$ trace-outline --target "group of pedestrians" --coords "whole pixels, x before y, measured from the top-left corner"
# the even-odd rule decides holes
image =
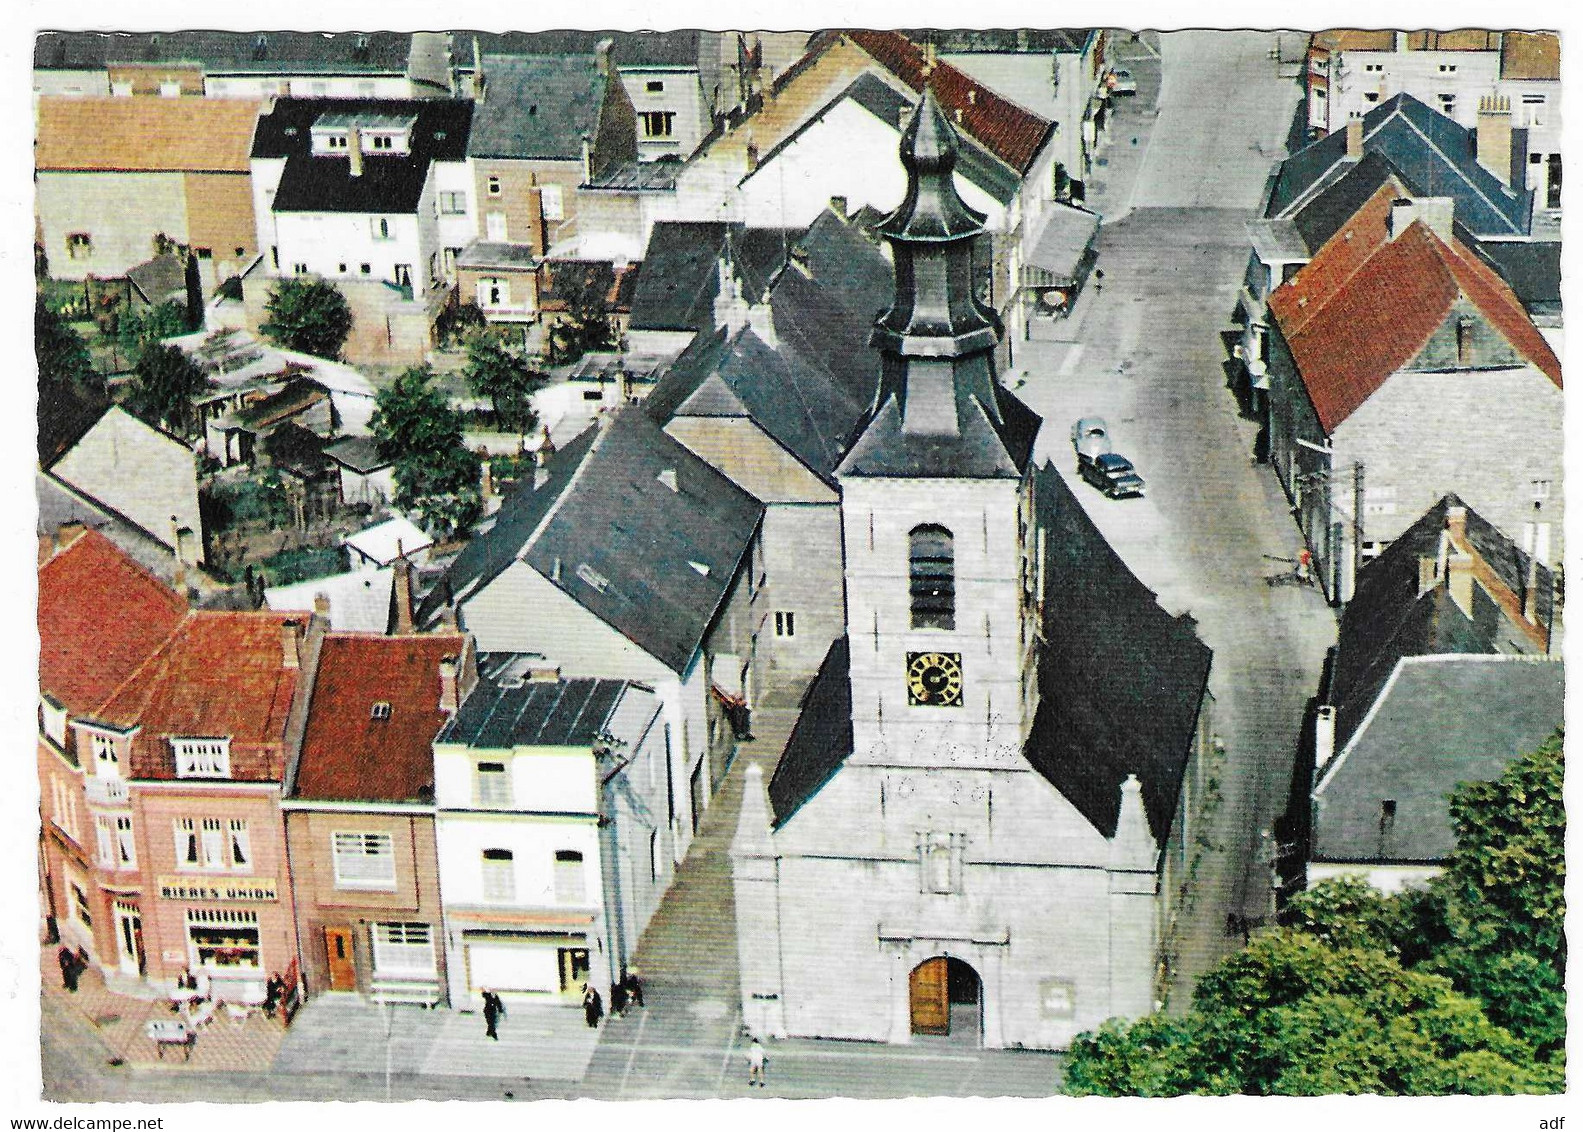
[[[616,1017],[622,1016],[631,1008],[642,1008],[644,1004],[643,986],[637,975],[629,972],[611,986],[610,1014]],[[499,994],[492,990],[483,990],[482,994],[483,1010],[487,1038],[498,1041],[499,1022],[506,1016],[506,1007]],[[582,1003],[586,1022],[589,1028],[597,1028],[606,1013],[603,998],[595,987],[584,984]]]

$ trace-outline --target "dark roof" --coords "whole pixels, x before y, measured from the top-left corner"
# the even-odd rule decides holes
[[[905,127],[916,101],[908,99],[871,72],[863,72],[821,108],[806,117],[802,123],[762,156],[754,170],[742,178],[742,185],[771,165],[776,156],[815,126],[842,101],[851,100],[899,132]],[[1022,184],[1019,173],[975,144],[959,148],[957,167],[966,178],[1002,204],[1009,204],[1016,196]]]
[[[473,103],[467,100],[297,99],[278,98],[271,112],[260,118],[253,142],[253,158],[287,158],[272,206],[276,212],[411,212],[416,209],[432,160],[462,161],[466,158]],[[415,116],[410,153],[401,156],[365,152],[361,176],[352,177],[349,158],[311,153],[311,127],[324,114],[343,116]]]
[[[1460,783],[1497,779],[1511,760],[1538,747],[1564,721],[1565,693],[1564,666],[1559,660],[1504,656],[1438,656],[1413,658],[1402,663],[1359,742],[1328,767],[1314,793],[1316,803],[1312,855],[1315,860],[1359,862],[1385,861],[1436,862],[1444,860],[1456,845],[1447,802]],[[1382,823],[1382,802],[1395,802],[1394,821]]]
[[[128,269],[126,274],[130,283],[148,304],[155,306],[167,301],[174,301],[186,306],[186,265],[181,258],[172,254],[158,256]]]
[[[279,389],[258,400],[248,403],[232,415],[232,427],[249,432],[261,431],[299,414],[329,398],[329,393],[320,383],[307,378],[295,377],[290,379]]]
[[[278,428],[262,440],[261,446],[272,467],[295,474],[306,479],[314,479],[326,471],[329,463],[324,454],[324,439],[317,434],[291,421]]]
[[[1094,31],[1087,29],[1062,29],[988,28],[984,29],[930,29],[908,30],[905,34],[917,44],[934,44],[941,54],[968,54],[984,53],[1007,54],[1052,53],[1081,54]]]
[[[1289,216],[1310,257],[1338,231],[1348,223],[1379,188],[1393,177],[1410,195],[1423,196],[1407,185],[1388,157],[1377,151],[1367,151],[1364,156],[1336,180],[1310,198]]]
[[[592,142],[597,134],[608,85],[607,77],[600,71],[592,54],[565,56],[545,55],[525,57],[484,56],[485,98],[477,104],[466,154],[476,158],[530,158],[578,161],[582,159],[582,137],[586,134]]]
[[[522,746],[590,747],[606,730],[614,708],[627,684],[621,680],[601,679],[530,680],[515,671],[523,657],[512,653],[484,653],[479,656],[480,680],[456,716],[443,727],[436,742],[488,749],[506,749]]]
[[[434,793],[432,742],[450,717],[440,709],[440,661],[461,658],[466,640],[456,633],[383,636],[331,632],[322,640],[309,712],[290,797],[342,801],[433,803]],[[388,710],[375,717],[374,704],[388,704]]]
[[[453,58],[461,69],[470,72],[473,62],[472,42],[476,36],[482,55],[518,56],[525,55],[549,56],[574,55],[593,56],[601,41],[611,40],[611,56],[619,67],[698,69],[701,32],[695,29],[656,31],[597,31],[559,29],[537,32],[512,31],[502,32],[455,31],[451,33]],[[485,69],[488,74],[489,65],[486,57]]]
[[[776,827],[781,826],[831,779],[854,749],[848,639],[843,636],[833,641],[816,676],[804,694],[795,725],[767,788]]]
[[[1457,235],[1502,277],[1531,316],[1559,316],[1561,312],[1561,241],[1554,240],[1478,240],[1457,224]]]
[[[1468,541],[1501,582],[1516,595],[1526,593],[1531,557],[1454,495],[1447,495],[1389,544],[1381,556],[1360,571],[1353,596],[1340,621],[1337,647],[1327,699],[1336,707],[1336,747],[1339,751],[1357,730],[1400,660],[1408,656],[1448,653],[1489,654],[1515,647],[1495,605],[1486,599],[1479,602],[1476,616],[1469,618],[1440,584],[1421,594],[1420,559],[1437,557],[1450,507],[1465,507]],[[1539,564],[1535,605],[1538,624],[1548,624],[1555,608],[1555,581],[1551,570]]]
[[[841,463],[842,475],[914,478],[1020,478],[1028,466],[1042,418],[997,382],[993,387],[1002,420],[998,425],[976,398],[957,387],[959,433],[947,435],[906,432],[897,399],[889,398],[874,416]]]
[[[375,439],[371,436],[347,436],[325,446],[322,453],[331,460],[356,472],[364,474],[392,466],[395,461],[379,456]]]
[[[558,469],[563,479],[534,490],[530,479],[506,502],[490,530],[476,537],[454,564],[441,586],[465,604],[467,596],[512,561],[520,559],[589,611],[675,672],[683,672],[693,659],[739,571],[759,525],[764,506],[666,434],[636,405],[611,414],[589,441],[574,469],[565,448],[552,460],[552,482]],[[424,612],[439,610],[426,598]]]
[[[724,330],[699,335],[656,386],[650,397],[649,411],[661,422],[671,416],[716,417],[748,416],[807,468],[833,486],[835,469],[861,422],[867,406],[846,396],[824,371],[790,348],[770,349],[750,327],[732,334]]]
[[[379,32],[227,31],[210,30],[148,32],[42,31],[35,40],[34,68],[67,70],[98,69],[114,63],[199,63],[209,73],[275,73],[291,71],[356,74],[405,74],[412,42],[412,32]]]
[[[634,294],[631,330],[697,330],[713,326],[713,304],[719,289],[719,261],[729,242],[731,261],[749,296],[761,295],[780,266],[797,230],[749,228],[737,222],[661,221],[653,225]]]
[[[668,156],[650,161],[635,160],[609,163],[603,170],[597,172],[589,184],[581,187],[580,191],[588,189],[620,191],[666,191],[674,189],[678,172],[682,166],[681,160]]]
[[[110,403],[101,396],[92,396],[71,382],[47,378],[41,370],[38,378],[37,449],[39,464],[46,468],[79,441],[107,411]]]
[[[1052,465],[1034,471],[1037,519],[1046,532],[1044,631],[1039,650],[1040,703],[1025,750],[1026,759],[1107,838],[1117,830],[1122,785],[1129,774],[1138,776],[1151,829],[1158,844],[1164,844],[1174,822],[1183,775],[1194,744],[1212,659],[1211,650],[1199,639],[1191,616],[1170,616],[1104,539]]]
[[[1363,117],[1363,151],[1382,153],[1420,195],[1453,197],[1457,216],[1479,237],[1528,233],[1532,191],[1515,192],[1477,162],[1469,130],[1409,95],[1397,94]],[[1267,217],[1283,216],[1316,189],[1339,179],[1353,163],[1346,155],[1346,129],[1336,131],[1292,155],[1281,165],[1266,212]]]

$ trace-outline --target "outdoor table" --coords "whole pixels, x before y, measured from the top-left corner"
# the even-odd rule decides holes
[[[185,1060],[190,1060],[190,1054],[196,1040],[196,1033],[188,1028],[186,1024],[179,1020],[156,1020],[146,1022],[146,1034],[156,1045],[159,1057],[162,1061],[164,1051],[167,1046],[182,1046]]]

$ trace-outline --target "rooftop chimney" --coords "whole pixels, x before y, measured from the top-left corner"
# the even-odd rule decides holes
[[[478,37],[473,36],[473,73],[471,82],[472,96],[475,101],[481,103],[485,100],[486,83],[482,63]]]
[[[613,46],[613,40],[608,38],[599,41],[595,48],[596,65],[600,74],[608,76],[611,72],[611,53]]]
[[[1462,367],[1471,367],[1474,360],[1474,342],[1475,320],[1469,316],[1462,316],[1457,319],[1456,328],[1456,338],[1457,364]]]
[[[282,660],[283,667],[289,669],[296,669],[300,667],[300,641],[301,623],[293,619],[282,621],[281,626]]]
[[[357,123],[353,122],[349,130],[348,148],[349,166],[349,175],[354,178],[361,177],[363,170],[363,156],[360,129]]]
[[[446,714],[455,714],[459,709],[458,680],[458,662],[456,657],[447,656],[439,661],[439,680],[440,684],[439,709]]]
[[[394,562],[394,582],[393,591],[394,613],[392,633],[396,635],[409,635],[415,632],[411,571],[411,562],[403,555]]]
[[[1317,708],[1315,723],[1315,769],[1323,769],[1335,755],[1336,723],[1336,708],[1332,705],[1322,705]]]
[[[1512,119],[1509,96],[1485,96],[1480,99],[1475,128],[1476,160],[1504,183],[1511,181],[1512,133]]]
[[[1361,160],[1364,154],[1363,145],[1363,124],[1361,119],[1352,119],[1347,122],[1345,129],[1346,143],[1346,157],[1351,160]]]
[[[314,611],[315,615],[327,621],[330,619],[331,603],[328,594],[320,592],[314,595]]]

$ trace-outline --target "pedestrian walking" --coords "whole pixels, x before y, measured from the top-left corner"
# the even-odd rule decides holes
[[[595,988],[585,986],[585,992],[583,1000],[585,1015],[585,1020],[589,1028],[597,1028],[604,1013],[603,1001]]]
[[[497,1025],[502,1012],[502,1003],[498,996],[490,990],[485,990],[482,995],[483,999],[483,1012],[486,1025],[486,1037],[498,1041]]]
[[[628,972],[626,983],[630,1004],[640,1009],[644,1007],[642,984],[636,972]]]
[[[57,959],[61,971],[62,983],[65,990],[75,993],[78,987],[78,980],[80,972],[77,966],[77,958],[70,948],[64,946],[59,949]]]
[[[748,1066],[748,1083],[750,1087],[756,1084],[761,1087],[766,1087],[766,1075],[767,1057],[764,1048],[756,1036],[751,1041],[746,1054]]]
[[[278,972],[271,975],[266,984],[266,994],[263,1007],[266,1017],[273,1019],[278,1011],[282,1007],[285,995],[285,982]]]
[[[621,979],[614,983],[611,988],[610,1014],[614,1017],[624,1016],[628,1005],[628,994],[625,979]]]

